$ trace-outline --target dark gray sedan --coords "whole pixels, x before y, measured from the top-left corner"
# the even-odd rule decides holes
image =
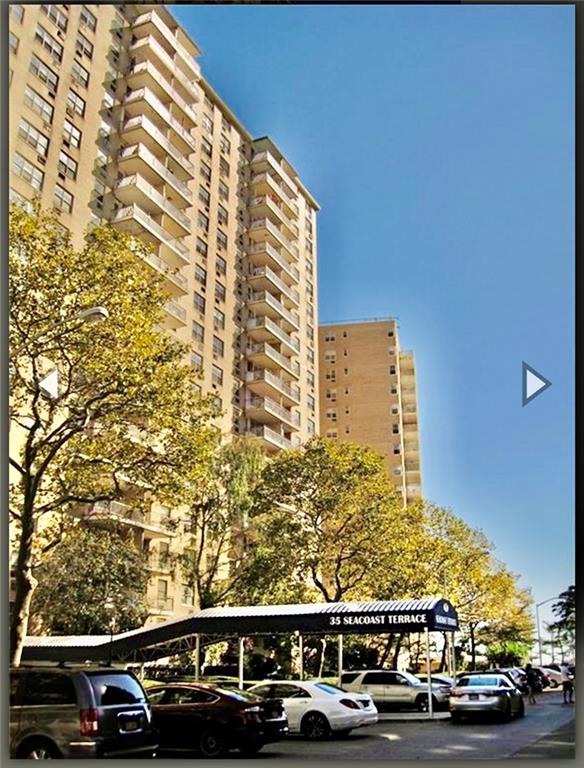
[[[475,715],[483,713],[493,713],[498,715],[502,721],[508,721],[513,717],[523,717],[525,713],[525,707],[522,694],[506,674],[489,673],[484,675],[478,674],[468,675],[460,677],[450,694],[449,705],[452,722],[457,723],[466,715]]]

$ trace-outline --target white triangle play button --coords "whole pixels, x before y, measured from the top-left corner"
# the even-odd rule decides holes
[[[39,382],[39,388],[43,394],[51,399],[56,399],[58,396],[58,370],[54,369]]]
[[[522,366],[522,377],[523,407],[544,391],[551,386],[551,381],[523,361]]]

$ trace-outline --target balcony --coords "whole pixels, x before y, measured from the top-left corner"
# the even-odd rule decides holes
[[[270,452],[289,449],[292,448],[292,444],[290,440],[266,426],[265,425],[251,427],[247,432],[248,435],[255,436],[261,438],[263,442],[263,446]]]
[[[298,428],[300,424],[300,419],[299,415],[289,410],[270,398],[266,397],[258,397],[248,396],[245,401],[246,416],[248,416],[254,420],[263,423],[268,422],[272,422],[277,419],[294,428]]]
[[[268,343],[262,343],[258,344],[253,344],[248,346],[246,351],[250,360],[256,364],[277,371],[282,371],[292,377],[298,379],[300,375],[300,367],[298,362],[290,360],[280,353]]]
[[[165,315],[162,322],[163,327],[173,329],[175,330],[181,327],[186,327],[186,311],[173,301],[169,300],[164,305]]]
[[[182,87],[185,99],[198,103],[201,99],[201,92],[195,81],[190,79],[179,67],[173,59],[157,41],[153,34],[139,39],[129,47],[130,57],[137,63],[145,61],[152,61],[156,67],[164,72],[166,79],[170,79],[177,87]]]
[[[153,613],[163,615],[172,615],[174,608],[174,599],[171,597],[157,597],[153,604],[149,605],[150,612]]]
[[[152,552],[153,553],[145,553],[145,565],[147,570],[153,573],[169,573],[172,571],[172,567],[170,557]]]
[[[273,195],[265,195],[253,197],[250,201],[249,205],[253,212],[252,215],[258,218],[266,216],[275,222],[276,226],[283,225],[284,229],[284,234],[291,239],[298,239],[298,227],[288,217],[276,201],[272,199]]]
[[[289,216],[293,218],[297,218],[299,213],[298,204],[287,193],[282,186],[278,182],[277,178],[267,172],[262,173],[256,173],[251,179],[251,186],[257,194],[268,194],[271,192],[277,195],[287,211]]]
[[[287,307],[298,307],[299,303],[299,294],[297,290],[288,286],[280,277],[267,266],[261,267],[254,267],[248,279],[254,290],[266,290],[282,294],[282,303]]]
[[[120,180],[115,187],[115,195],[124,205],[138,204],[140,208],[150,215],[164,214],[165,219],[162,225],[173,237],[183,237],[191,233],[191,225],[189,217],[178,209],[140,175],[135,174]]]
[[[170,268],[166,262],[153,252],[144,257],[144,261],[156,270],[160,274],[164,277],[163,288],[174,296],[183,296],[188,294],[188,283],[185,277],[175,269]]]
[[[160,122],[172,129],[176,146],[185,154],[193,153],[196,147],[194,139],[189,132],[171,113],[165,104],[157,98],[149,88],[144,87],[137,90],[128,91],[123,100],[126,114],[130,117],[136,117],[146,114],[160,128]]]
[[[161,130],[157,128],[153,121],[144,115],[140,115],[125,121],[120,132],[120,138],[124,144],[142,143],[151,146],[153,142],[177,163],[177,169],[174,175],[181,175],[181,181],[194,178],[195,170],[193,165],[181,150],[179,150]]]
[[[249,231],[249,237],[255,242],[261,242],[268,238],[271,244],[277,248],[282,247],[290,256],[289,260],[292,261],[298,259],[298,247],[291,242],[269,219],[265,218],[253,219],[250,224]]]
[[[197,119],[194,111],[180,95],[176,89],[164,76],[163,72],[151,62],[143,61],[133,65],[128,72],[127,79],[128,86],[135,91],[145,88],[150,90],[156,97],[166,104],[170,101],[169,111],[174,112],[176,107],[180,112],[179,119],[191,128],[196,125]]]
[[[80,515],[84,520],[91,520],[110,519],[133,528],[139,529],[149,534],[151,538],[167,538],[175,535],[171,528],[165,525],[163,521],[156,521],[153,517],[152,512],[147,512],[124,503],[115,501],[109,502],[97,502],[82,509]]]
[[[180,180],[143,144],[133,144],[122,149],[118,157],[120,170],[126,175],[139,174],[149,183],[155,186],[162,184],[167,185],[165,192],[172,204],[178,207],[186,207],[192,204],[192,193],[188,186]]]
[[[285,405],[289,406],[298,405],[300,401],[300,388],[295,384],[291,384],[275,375],[266,369],[263,370],[246,372],[246,383],[249,390],[260,395],[275,398],[280,398]]]
[[[266,242],[262,242],[255,244],[249,244],[247,251],[248,257],[253,264],[257,266],[268,266],[273,269],[284,271],[280,278],[289,284],[299,283],[300,275],[298,269],[277,251],[273,246]]]
[[[275,341],[284,345],[287,348],[282,352],[288,356],[292,356],[298,354],[300,347],[299,341],[293,338],[268,317],[259,318],[253,317],[247,320],[246,326],[246,330],[249,337],[257,341]]]
[[[272,175],[275,174],[280,180],[279,184],[283,184],[290,190],[290,194],[287,193],[290,198],[295,198],[297,195],[297,188],[295,183],[291,178],[284,170],[280,164],[276,159],[269,151],[266,150],[255,155],[251,161],[251,167],[258,173],[266,172]]]
[[[247,303],[248,309],[258,316],[267,316],[281,321],[284,329],[289,332],[299,330],[299,318],[297,313],[287,310],[284,305],[268,292],[264,291],[263,292],[253,293]]]
[[[192,56],[177,39],[174,34],[155,11],[150,11],[140,15],[132,22],[132,33],[136,38],[140,38],[150,35],[154,36],[170,55],[176,52],[178,56],[177,61],[189,76],[197,80],[200,79],[201,74],[199,65]]]
[[[189,253],[185,245],[178,240],[174,239],[155,221],[137,205],[133,204],[124,208],[119,209],[114,216],[112,221],[125,231],[138,236],[146,242],[160,246],[160,255],[173,266],[178,268],[190,264]]]

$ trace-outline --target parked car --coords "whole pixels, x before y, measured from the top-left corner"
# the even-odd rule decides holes
[[[506,674],[500,673],[465,674],[459,678],[456,685],[451,691],[449,705],[452,722],[459,723],[464,715],[474,715],[483,713],[497,713],[503,721],[508,721],[514,716],[523,717],[525,713],[525,707],[521,691],[514,685]]]
[[[21,667],[10,671],[10,755],[15,758],[44,759],[69,758],[137,757],[153,757],[158,746],[158,734],[151,724],[151,713],[145,692],[137,678],[126,670],[80,666],[76,667],[34,668]]]
[[[562,685],[562,677],[561,673],[554,668],[541,667],[542,672],[546,675],[549,681],[549,686],[552,688],[556,688]]]
[[[469,671],[461,673],[457,676],[457,681],[466,676],[488,675],[495,674],[500,674],[505,675],[510,682],[515,686],[519,688],[520,692],[524,694],[528,692],[526,677],[524,673],[519,674],[518,671],[512,668],[503,669],[497,668],[495,669],[477,671]]]
[[[368,693],[378,707],[381,705],[397,707],[414,707],[421,711],[428,711],[428,687],[415,676],[407,672],[400,672],[393,670],[364,670],[357,673],[343,673],[341,680],[343,689],[351,692]],[[451,686],[438,683],[432,683],[432,690],[433,708],[447,707]]]
[[[160,751],[179,752],[199,751],[205,758],[219,758],[232,749],[237,749],[248,755],[256,754],[265,744],[283,739],[288,734],[288,722],[281,700],[266,702],[258,696],[242,690],[226,689],[213,684],[195,683],[170,683],[165,685],[157,685],[148,689],[148,695],[152,708],[152,720],[160,735]]]
[[[432,683],[445,686],[453,687],[455,682],[454,678],[439,673],[437,674],[432,674],[431,679]],[[427,685],[428,677],[424,674],[419,674],[415,676],[422,682]]]
[[[290,681],[266,682],[251,687],[249,691],[268,700],[282,700],[288,717],[290,732],[300,732],[308,739],[314,740],[325,738],[330,735],[347,736],[352,729],[374,724],[378,721],[378,712],[370,696],[366,694],[352,694],[334,686],[319,681],[311,682],[294,680]]]

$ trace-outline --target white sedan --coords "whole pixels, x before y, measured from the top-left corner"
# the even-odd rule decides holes
[[[333,733],[338,736],[346,736],[352,729],[377,723],[378,719],[378,712],[369,694],[349,693],[329,684],[317,681],[311,682],[293,680],[291,681],[271,681],[252,686],[248,691],[267,699],[282,699],[288,718],[289,732],[301,732],[307,739],[315,740],[325,738]]]

